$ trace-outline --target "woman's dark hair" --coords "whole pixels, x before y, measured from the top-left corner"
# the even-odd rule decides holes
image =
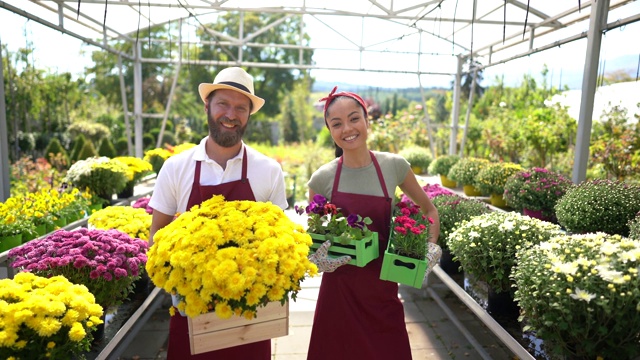
[[[334,153],[336,158],[341,157],[343,154],[343,149],[340,147],[334,142],[335,149]]]

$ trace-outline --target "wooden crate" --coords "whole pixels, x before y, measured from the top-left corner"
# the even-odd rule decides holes
[[[235,315],[228,319],[219,319],[214,312],[201,315],[195,318],[188,318],[190,347],[192,355],[255,342],[288,335],[289,319],[289,302],[282,306],[280,302],[270,302],[264,307],[258,308],[257,317],[250,320]]]

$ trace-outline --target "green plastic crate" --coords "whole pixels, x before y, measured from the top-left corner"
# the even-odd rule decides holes
[[[348,244],[343,244],[335,242],[328,248],[328,257],[335,258],[347,255],[351,256],[351,261],[347,264],[363,267],[373,260],[377,259],[379,256],[379,244],[377,232],[373,232],[370,237],[366,237],[360,240],[349,240]],[[313,243],[310,248],[312,254],[328,239],[325,235],[321,235],[310,233]]]
[[[428,263],[427,259],[421,260],[395,254],[390,251],[391,242],[390,240],[384,254],[383,261],[380,275],[380,279],[399,283],[421,289]]]

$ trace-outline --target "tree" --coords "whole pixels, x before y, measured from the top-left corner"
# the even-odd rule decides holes
[[[86,141],[85,136],[81,133],[75,137],[73,144],[74,142],[73,149],[72,147],[70,158],[71,162],[74,162],[80,160],[78,157],[83,148]]]
[[[48,162],[53,165],[59,170],[67,168],[70,162],[69,157],[66,151],[62,146],[57,137],[52,137],[45,151],[45,155],[44,156],[47,161]]]
[[[98,155],[93,145],[90,141],[86,141],[78,155],[78,160],[83,160],[88,158],[93,157]]]
[[[98,155],[110,158],[113,158],[117,156],[117,152],[116,152],[115,148],[109,138],[106,138],[101,141],[100,146],[98,151]]]

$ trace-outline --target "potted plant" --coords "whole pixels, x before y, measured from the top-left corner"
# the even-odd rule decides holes
[[[629,236],[629,228],[628,223],[640,210],[640,186],[612,180],[588,180],[576,185],[572,185],[566,192],[564,196],[558,200],[555,210],[558,221],[566,230],[573,233],[601,232]]]
[[[0,323],[2,327],[3,338],[0,344],[0,359],[35,359],[39,360],[81,358],[90,350],[93,338],[92,333],[101,322],[103,310],[85,286],[72,283],[63,276],[43,277],[25,272],[15,274],[14,279],[0,279],[0,301],[3,305],[0,314]]]
[[[251,320],[260,315],[266,305],[276,303],[276,308],[282,308],[281,304],[287,304],[290,296],[294,298],[300,289],[300,283],[305,277],[317,274],[317,267],[307,259],[311,239],[302,226],[291,221],[279,207],[270,203],[250,201],[226,201],[222,195],[217,195],[183,213],[167,226],[156,232],[146,268],[150,278],[158,286],[173,294],[178,310],[184,312],[190,322],[205,320],[217,321],[230,318],[235,315]],[[266,333],[273,337],[285,335],[279,332],[270,334],[268,327]],[[255,334],[247,330],[241,336],[250,337]],[[228,322],[227,327],[235,325],[235,320]],[[219,337],[211,341],[230,340]],[[190,331],[190,336],[196,335]]]
[[[507,296],[512,296],[512,281],[508,278],[512,268],[516,263],[515,254],[520,249],[527,248],[563,233],[558,225],[532,218],[513,212],[496,211],[484,214],[463,222],[450,234],[447,240],[448,245],[456,260],[460,261],[465,273],[471,274],[478,280],[486,283],[489,289],[488,310],[495,313],[498,309],[492,307],[492,297],[503,293]]]
[[[148,241],[152,216],[143,208],[135,208],[131,206],[112,206],[97,211],[90,215],[87,221],[89,228],[102,229],[104,230],[115,229],[128,234],[130,237]]]
[[[536,167],[521,171],[511,176],[504,185],[504,199],[507,205],[512,208],[522,212],[526,215],[553,222],[555,221],[555,213],[554,208],[557,202],[565,193],[568,188],[573,184],[571,180],[559,173],[543,168]]]
[[[119,305],[130,294],[132,283],[137,280],[147,260],[146,251],[148,247],[147,242],[132,238],[128,235],[118,230],[105,230],[80,228],[72,231],[58,230],[43,238],[34,240],[10,251],[8,257],[11,266],[17,270],[31,272],[37,275],[47,277],[62,275],[73,283],[85,285],[105,311],[110,307]]]
[[[429,174],[436,175],[440,175],[441,184],[446,187],[451,188],[456,188],[456,182],[448,178],[448,174],[452,166],[461,158],[457,155],[441,155],[431,162],[428,169]]]
[[[78,161],[71,166],[64,180],[81,190],[90,189],[91,192],[101,199],[110,204],[113,194],[117,193],[123,190],[128,180],[127,175],[128,167],[121,162],[105,157],[93,157]]]
[[[328,248],[331,257],[349,255],[353,258],[348,264],[362,267],[379,256],[379,249],[378,234],[369,230],[367,226],[373,223],[369,217],[363,218],[357,214],[344,215],[342,211],[320,194],[316,194],[308,206],[304,208],[296,205],[294,209],[298,215],[307,214],[307,232],[311,236],[313,243],[311,247],[312,251],[317,250],[327,239],[333,244]]]
[[[478,158],[469,157],[467,158],[463,158],[456,162],[451,168],[447,176],[459,184],[462,184],[465,195],[470,196],[480,196],[483,194],[477,190],[474,184],[477,174],[485,167],[489,164],[489,160]]]
[[[403,149],[398,154],[402,156],[410,163],[412,169],[415,174],[422,174],[428,171],[428,169],[432,161],[432,158],[429,150],[423,147],[415,146],[411,146]]]
[[[146,160],[130,156],[120,156],[113,159],[119,161],[127,166],[127,182],[125,188],[118,194],[118,198],[128,198],[134,196],[134,188],[146,175],[150,174],[153,170],[152,164]]]
[[[503,208],[508,207],[503,198],[505,184],[508,178],[524,169],[518,164],[507,162],[499,162],[497,163],[490,163],[479,171],[475,178],[474,186],[484,195],[489,195],[490,197],[491,204],[498,207]]]
[[[517,254],[517,263],[511,276],[516,286],[515,297],[522,311],[522,318],[527,330],[533,331],[537,337],[543,340],[545,348],[552,355],[572,359],[635,359],[640,353],[640,323],[638,315],[638,301],[640,297],[640,277],[638,277],[640,241],[633,241],[620,236],[601,233],[590,233],[582,235],[574,234],[554,237],[532,247],[519,250]]]
[[[441,250],[437,244],[428,243],[429,229],[434,220],[420,213],[420,207],[414,204],[407,206],[403,202],[396,204],[395,215],[391,225],[391,232],[387,247],[385,251],[380,275],[380,279],[409,285],[420,289],[424,279],[439,260],[441,255]]]
[[[438,211],[440,222],[440,233],[438,239],[438,244],[442,249],[442,256],[440,261],[440,265],[443,270],[450,274],[455,274],[459,272],[460,262],[454,262],[447,241],[449,235],[463,222],[471,219],[476,216],[491,212],[491,209],[484,203],[471,198],[462,197],[456,194],[446,194],[432,198],[432,202]]]

